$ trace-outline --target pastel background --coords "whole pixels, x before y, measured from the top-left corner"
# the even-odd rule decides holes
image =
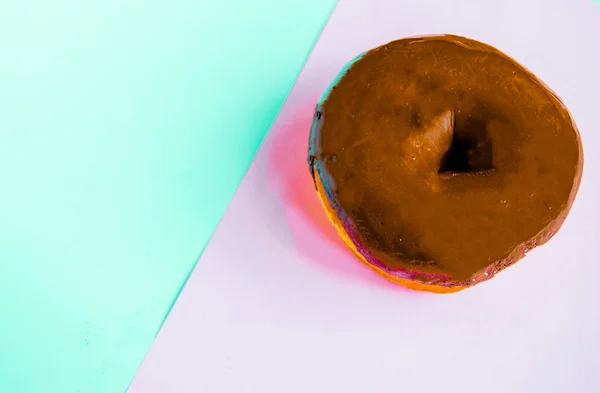
[[[334,0],[125,1],[23,0],[0,2],[0,393],[123,393],[227,205],[254,154],[296,78],[309,51],[334,4]]]
[[[226,393],[235,392],[286,393],[326,392],[495,393],[538,393],[597,392],[600,385],[600,311],[599,260],[597,246],[600,235],[600,129],[598,117],[600,54],[596,49],[600,31],[600,6],[588,0],[431,0],[409,1],[385,0],[341,0],[336,8],[253,163],[131,385],[129,393]],[[411,292],[388,283],[357,261],[338,241],[319,204],[306,164],[308,134],[316,102],[342,67],[359,53],[399,37],[436,33],[453,33],[483,40],[510,54],[547,82],[565,101],[580,128],[585,147],[584,176],[576,202],[563,228],[548,244],[529,253],[525,259],[488,282],[451,296]]]

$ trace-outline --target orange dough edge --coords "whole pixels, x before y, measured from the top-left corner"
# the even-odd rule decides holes
[[[429,292],[442,294],[443,293],[455,293],[467,288],[466,286],[450,287],[426,284],[421,283],[407,279],[394,276],[369,263],[362,254],[358,251],[356,247],[349,237],[342,224],[330,204],[317,171],[315,171],[314,176],[318,195],[329,220],[336,229],[339,235],[345,244],[355,255],[360,261],[372,270],[388,280],[413,290]]]

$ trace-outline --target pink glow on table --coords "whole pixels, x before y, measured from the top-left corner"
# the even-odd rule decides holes
[[[318,267],[338,276],[366,282],[370,284],[388,287],[405,293],[418,294],[419,292],[412,291],[381,277],[362,264],[345,245],[328,219],[320,202],[308,169],[307,158],[309,133],[317,98],[313,100],[301,103],[285,118],[281,119],[279,127],[274,128],[265,142],[265,146],[268,156],[267,177],[269,184],[280,197],[284,206],[286,218],[294,237],[296,251],[305,256]]]

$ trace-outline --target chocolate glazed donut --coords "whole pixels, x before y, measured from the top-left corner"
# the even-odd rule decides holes
[[[454,36],[430,36],[398,40],[369,51],[351,62],[317,106],[310,136],[308,163],[319,195],[330,218],[347,244],[364,263],[387,278],[411,288],[436,292],[454,292],[487,280],[522,258],[529,250],[546,242],[557,232],[567,216],[579,187],[583,166],[583,151],[578,130],[568,111],[559,98],[528,70],[493,47],[470,39]]]

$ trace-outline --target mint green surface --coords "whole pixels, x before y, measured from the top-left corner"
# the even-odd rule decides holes
[[[126,389],[182,285],[219,220],[260,143],[283,102],[335,0],[244,0],[207,2],[203,0],[113,0],[91,1],[69,0],[0,0],[0,393],[121,393]]]

